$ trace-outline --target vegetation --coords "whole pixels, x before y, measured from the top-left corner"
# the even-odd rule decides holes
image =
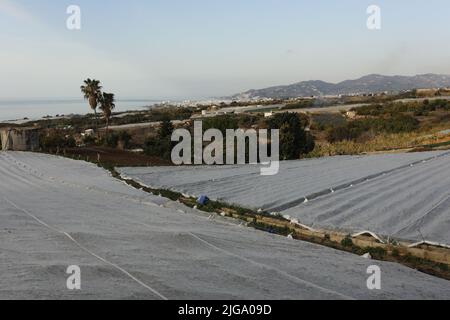
[[[384,118],[366,118],[348,122],[344,125],[332,128],[328,130],[327,137],[328,142],[332,143],[346,140],[347,141],[356,141],[365,134],[390,133],[409,133],[419,128],[419,121],[412,116],[400,114],[397,114],[392,116]]]
[[[144,151],[147,155],[160,157],[165,160],[171,160],[171,152],[174,145],[171,139],[172,134],[174,130],[174,128],[171,121],[167,118],[162,121],[159,131],[158,131],[157,136],[147,138],[144,144]]]
[[[115,95],[111,93],[102,93],[100,100],[100,109],[103,113],[106,123],[106,135],[108,135],[109,124],[112,113],[112,112],[115,108]]]
[[[325,131],[334,127],[341,126],[346,124],[346,119],[342,114],[338,113],[320,113],[318,114],[312,114],[310,115],[311,123],[310,128],[311,126],[311,130],[321,131]]]
[[[278,114],[264,122],[260,116],[240,115],[226,115],[204,119],[202,122],[203,132],[212,129],[216,129],[222,132],[225,138],[227,130],[247,129],[254,126],[280,130],[280,159],[287,160],[298,159],[310,152],[314,149],[314,138],[305,130],[309,123],[308,117],[299,114],[291,113]],[[170,121],[166,120],[162,122],[161,127],[156,136],[147,138],[144,145],[144,150],[147,155],[155,156],[159,156],[169,161],[171,155],[171,151],[174,145],[171,140],[171,136],[174,129]],[[224,139],[224,152],[226,152],[226,142]]]
[[[285,104],[287,105],[281,108],[283,110],[287,110],[304,109],[311,108],[315,106],[315,100],[301,100],[296,102]]]
[[[95,117],[96,121],[96,129],[98,129],[98,122],[97,107],[99,106],[105,120],[106,126],[106,135],[108,135],[108,131],[113,110],[115,109],[115,94],[111,93],[102,92],[102,87],[99,80],[92,80],[88,78],[81,87],[81,91],[84,95],[85,99],[87,99],[91,108],[94,112]]]
[[[153,121],[163,121],[168,119],[175,120],[185,120],[190,119],[194,112],[193,108],[167,107],[165,108],[157,108],[151,109],[149,113],[148,114],[150,120]],[[119,124],[121,123],[116,123]]]
[[[354,245],[353,242],[351,235],[347,235],[341,242],[341,245],[344,247],[352,247]]]
[[[107,135],[105,138],[100,140],[98,144],[101,145],[112,148],[117,148],[120,143],[121,149],[125,149],[129,148],[131,139],[132,139],[130,134],[128,132],[124,131],[119,131],[121,132],[115,133],[116,132]],[[97,142],[96,140],[94,143]]]
[[[80,88],[82,93],[84,94],[84,98],[88,100],[90,108],[94,111],[95,117],[98,122],[97,113],[97,108],[102,95],[101,91],[102,87],[100,84],[100,81],[94,79],[92,80],[88,78]]]
[[[224,136],[226,135],[226,131],[227,129],[231,129],[235,130],[239,128],[239,119],[237,116],[231,115],[222,115],[224,116],[220,116],[209,118],[207,118],[202,120],[203,126],[203,130],[204,132],[210,129],[217,129],[221,131]]]
[[[233,101],[229,104],[222,103],[220,107],[242,107],[251,106],[264,105],[262,106],[271,105],[280,104],[284,103],[285,99],[271,99],[267,100],[249,101]]]
[[[422,102],[395,102],[384,104],[374,104],[360,107],[351,110],[354,111],[360,116],[374,116],[395,115],[401,113],[413,113],[416,115],[420,115],[435,111],[440,110],[450,111],[450,102],[444,99],[430,100],[427,99]]]
[[[72,148],[76,146],[75,139],[71,136],[66,136],[61,132],[57,130],[53,130],[49,132],[44,132],[40,134],[40,147],[43,151],[48,152],[54,152],[59,153],[60,150],[66,148]]]
[[[344,111],[341,115],[335,114],[311,114],[311,129],[316,139],[316,148],[306,156],[315,157],[339,155],[351,155],[379,151],[387,151],[405,149],[412,149],[422,151],[448,147],[450,143],[449,138],[438,134],[442,130],[448,129],[450,125],[450,102],[444,99],[428,100],[421,100],[398,102],[388,101],[364,106],[352,109],[357,117],[346,118]]]
[[[274,116],[268,120],[268,125],[269,129],[280,129],[280,159],[285,160],[289,160],[298,159],[312,151],[314,149],[315,145],[314,139],[310,133],[306,131],[306,127],[309,125],[309,121],[308,117],[302,114],[292,113],[281,113]]]
[[[353,109],[357,117],[343,113],[326,113],[322,112],[314,114],[276,113],[272,118],[266,118],[260,113],[255,113],[226,115],[203,119],[203,130],[218,129],[225,135],[227,129],[280,129],[280,160],[286,160],[333,155],[358,154],[376,151],[383,151],[408,148],[420,151],[449,147],[450,143],[448,138],[443,138],[436,133],[440,130],[448,129],[450,125],[450,101],[443,99],[418,100],[398,102],[393,100],[400,98],[416,97],[418,93],[410,92],[402,96],[383,95],[371,97],[347,97],[332,99],[304,99],[251,102],[256,105],[279,103],[287,103],[283,109],[301,109],[319,105],[357,103],[372,103]],[[42,119],[32,124],[44,128],[40,144],[43,150],[57,150],[77,145],[104,146],[115,148],[129,148],[132,141],[134,148],[143,148],[148,156],[157,157],[161,159],[170,160],[173,144],[170,138],[174,129],[171,121],[190,119],[193,114],[209,106],[200,106],[188,108],[161,106],[144,111],[129,112],[120,116],[114,117],[115,98],[113,93],[104,93],[100,81],[93,79],[86,79],[80,88],[94,114],[55,119]],[[149,122],[162,122],[161,128],[156,132],[151,127],[127,128],[128,132],[109,132],[109,126]],[[106,128],[106,134],[102,137],[83,136],[84,131],[98,126],[97,108],[101,110]],[[235,102],[231,104],[238,107],[242,103]],[[230,106],[223,103],[219,107]],[[29,126],[30,123],[18,126]],[[242,106],[250,105],[244,102]]]

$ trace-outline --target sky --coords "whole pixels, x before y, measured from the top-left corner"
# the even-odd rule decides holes
[[[65,98],[78,97],[82,80],[89,77],[101,80],[106,90],[115,93],[120,98],[191,99],[224,96],[252,89],[316,79],[333,82],[358,78],[366,74],[411,75],[426,73],[450,74],[450,2],[446,0],[314,0],[93,0],[0,0],[0,99]],[[81,30],[69,30],[66,26],[68,5],[78,5],[81,10]],[[367,7],[374,4],[381,8],[381,30],[367,29]]]

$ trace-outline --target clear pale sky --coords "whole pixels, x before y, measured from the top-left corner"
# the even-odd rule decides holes
[[[108,90],[114,92],[121,98],[196,98],[227,95],[250,89],[314,79],[335,82],[371,73],[411,75],[421,73],[450,74],[450,2],[446,0],[339,0],[334,1],[270,0],[77,0],[0,0],[0,98],[77,97],[82,80],[87,77],[99,78]],[[80,5],[82,12],[82,27],[80,31],[69,31],[66,27],[66,9],[70,4]],[[382,30],[368,31],[366,8],[372,4],[380,5],[382,12]]]

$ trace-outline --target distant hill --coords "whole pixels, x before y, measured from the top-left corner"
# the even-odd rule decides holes
[[[267,98],[292,98],[304,96],[306,97],[313,96],[338,95],[369,93],[390,92],[395,92],[420,88],[437,88],[450,87],[450,76],[446,75],[428,74],[412,76],[386,76],[375,74],[371,74],[355,80],[348,80],[335,84],[318,80],[301,82],[290,85],[270,87],[265,89],[251,90],[235,95],[231,98],[238,99]]]

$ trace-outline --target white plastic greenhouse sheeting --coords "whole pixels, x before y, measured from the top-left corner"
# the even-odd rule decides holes
[[[90,164],[45,155],[25,153],[0,153],[0,299],[237,299],[344,299],[348,298],[371,299],[398,299],[403,298],[450,299],[450,287],[448,281],[429,276],[396,264],[377,262],[382,271],[382,290],[369,291],[366,286],[367,267],[374,263],[360,257],[323,247],[268,234],[240,226],[231,221],[218,219],[214,221],[208,220],[207,216],[176,203],[135,190],[111,177],[104,171]],[[81,266],[81,291],[69,291],[66,287],[66,268],[72,265]]]
[[[450,244],[450,154],[438,158],[393,172],[354,186],[297,206],[287,210],[284,213],[300,220],[309,226],[336,227],[348,230],[369,230],[387,236],[415,241],[427,240],[443,244]]]
[[[193,195],[207,194],[211,199],[220,199],[232,203],[244,205],[256,209],[260,208],[271,211],[282,211],[295,205],[304,202],[305,197],[341,186],[345,186],[353,182],[358,182],[362,179],[440,155],[443,152],[433,152],[429,153],[412,153],[366,156],[344,156],[307,160],[281,162],[279,174],[272,176],[260,176],[260,166],[249,165],[237,166],[205,166],[122,168],[118,169],[122,174],[152,187],[166,188]]]
[[[298,220],[303,224],[313,227],[325,227],[355,231],[369,230],[387,236],[393,236],[415,241],[422,240],[422,235],[428,240],[446,244],[450,244],[450,152],[412,153],[349,157],[335,157],[310,160],[282,162],[279,174],[271,177],[260,176],[255,166],[196,167],[158,168],[121,168],[122,174],[148,185],[166,188],[194,195],[205,194],[214,199],[218,199],[248,207],[277,211]]]

